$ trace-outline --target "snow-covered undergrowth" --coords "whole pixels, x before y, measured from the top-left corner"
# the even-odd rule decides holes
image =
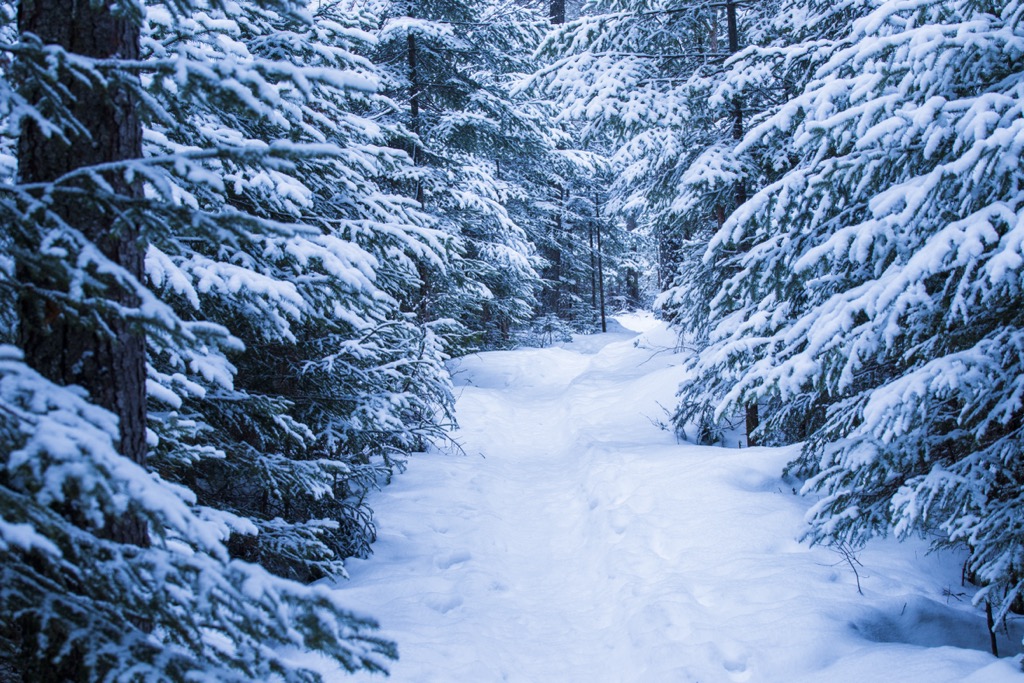
[[[580,338],[562,347],[479,354],[455,362],[462,455],[431,453],[411,459],[408,471],[372,501],[380,523],[374,557],[348,563],[351,580],[338,586],[346,605],[380,618],[385,635],[399,642],[400,660],[392,668],[392,679],[401,682],[727,682],[736,681],[862,683],[871,681],[1000,683],[1023,680],[1013,654],[1020,650],[1021,626],[1011,622],[998,641],[1005,659],[992,657],[983,613],[971,604],[972,587],[961,585],[961,557],[954,553],[926,554],[926,543],[875,542],[848,560],[840,551],[798,543],[811,500],[793,494],[797,483],[780,478],[791,449],[705,447],[679,443],[658,426],[682,376],[672,334],[650,318],[623,315],[608,334]],[[328,680],[352,680],[339,673],[328,673]]]

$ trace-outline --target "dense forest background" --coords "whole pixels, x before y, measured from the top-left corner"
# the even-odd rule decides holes
[[[859,544],[875,534],[919,535],[967,549],[966,570],[993,622],[1020,606],[1024,577],[1022,422],[1024,415],[1024,168],[1024,4],[977,0],[703,2],[596,0],[582,6],[477,0],[271,2],[250,0],[86,3],[27,0],[0,7],[0,215],[0,680],[319,680],[293,652],[314,650],[350,669],[383,670],[396,648],[315,579],[344,576],[344,559],[370,553],[375,527],[365,496],[401,470],[404,458],[445,441],[455,417],[446,359],[474,351],[548,344],[602,328],[609,311],[652,305],[676,326],[693,365],[671,421],[680,436],[709,443],[740,423],[748,444],[804,443],[790,469],[818,496],[807,540]]]

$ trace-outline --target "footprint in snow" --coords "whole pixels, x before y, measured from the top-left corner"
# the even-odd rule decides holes
[[[462,597],[457,595],[448,595],[447,594],[429,594],[424,597],[424,604],[431,609],[441,614],[445,614],[461,606],[464,601]]]
[[[473,555],[467,551],[457,551],[435,559],[435,564],[439,569],[446,570],[469,561]]]

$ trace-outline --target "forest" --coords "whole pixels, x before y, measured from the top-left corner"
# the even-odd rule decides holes
[[[687,370],[666,420],[679,439],[707,445],[739,430],[746,447],[797,445],[784,471],[814,497],[805,543],[862,545],[874,537],[925,538],[935,548],[958,548],[990,629],[1024,608],[1024,9],[1021,0],[589,0],[580,6],[560,0],[107,0],[21,0],[0,5],[0,674],[0,681],[321,681],[300,653],[313,652],[347,671],[386,672],[398,647],[321,580],[346,577],[345,561],[371,555],[377,531],[370,499],[424,450],[458,448],[452,362],[478,352],[548,346],[607,329],[613,312],[650,308],[672,327]]]

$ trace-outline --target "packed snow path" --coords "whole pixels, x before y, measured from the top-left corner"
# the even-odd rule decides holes
[[[808,502],[779,476],[792,450],[738,448],[735,438],[718,448],[677,444],[671,434],[658,426],[682,376],[671,333],[647,318],[633,316],[611,333],[583,338],[565,347],[479,354],[454,363],[462,455],[437,453],[414,457],[408,470],[374,500],[380,534],[372,559],[349,562],[351,581],[339,584],[345,603],[380,620],[385,635],[398,641],[401,659],[390,666],[395,682],[482,683],[497,681],[592,683],[864,681],[990,682],[1023,680],[1011,660],[991,657],[983,619],[961,582],[957,556],[924,556],[924,546],[882,542],[859,553],[861,597],[854,572],[839,553],[798,543]],[[1019,632],[1002,638],[1004,652],[1018,652]],[[353,680],[336,672],[328,680]]]

